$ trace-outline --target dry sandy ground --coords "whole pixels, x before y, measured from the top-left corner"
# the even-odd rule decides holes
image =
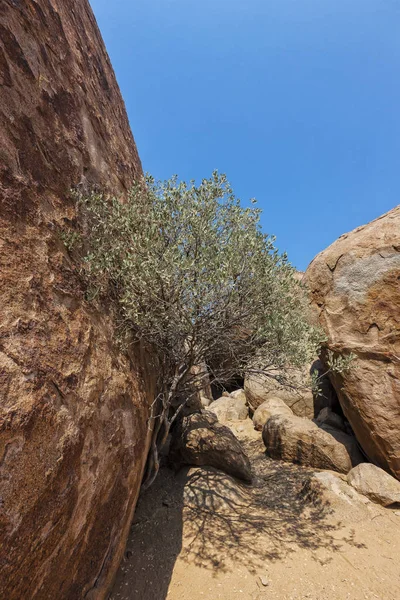
[[[334,476],[336,492],[324,488],[312,476],[314,471],[265,458],[260,434],[252,430],[251,423],[232,425],[251,457],[255,479],[251,487],[239,484],[231,478],[213,469],[185,469],[176,474],[164,468],[153,486],[140,498],[125,555],[110,600],[357,600],[363,599],[400,600],[400,511],[383,508],[369,502]]]

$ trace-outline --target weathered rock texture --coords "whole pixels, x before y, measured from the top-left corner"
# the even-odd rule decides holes
[[[312,467],[337,471],[343,473],[348,473],[352,467],[362,462],[363,458],[357,447],[355,438],[341,431],[331,428],[320,428],[313,422],[307,419],[295,416],[278,415],[270,418],[264,426],[262,436],[268,455],[272,458]]]
[[[245,398],[228,396],[230,397],[221,397],[210,404],[207,409],[208,410],[216,415],[219,421],[224,424],[230,421],[245,420],[248,416],[248,410]]]
[[[348,473],[347,478],[347,482],[355,488],[359,493],[364,495],[374,502],[381,504],[385,506],[400,505],[400,482],[378,467],[369,463],[364,463],[357,466]]]
[[[140,360],[123,356],[114,347],[109,319],[85,304],[81,287],[58,233],[60,224],[74,216],[72,203],[68,199],[69,188],[82,182],[95,183],[123,192],[142,171],[118,86],[87,0],[2,0],[0,8],[0,269],[0,395],[1,399],[0,428],[1,512],[0,582],[1,596],[9,600],[34,599],[102,599],[120,560],[134,508],[147,452],[147,420],[151,385],[138,375]]]
[[[170,452],[170,459],[177,464],[185,464],[199,466],[210,466],[223,471],[228,474],[248,482],[252,481],[251,468],[249,460],[239,441],[229,428],[218,422],[217,417],[211,412],[206,410],[199,413],[194,413],[183,418],[173,434]]]
[[[352,352],[357,356],[352,369],[332,378],[343,410],[352,427],[361,446],[371,461],[400,478],[400,206],[378,219],[343,236],[314,259],[307,270],[306,279],[319,320],[328,335],[328,347],[343,354]]]
[[[290,408],[284,401],[279,398],[270,398],[263,402],[255,411],[253,415],[253,421],[255,430],[261,431],[268,420],[271,416],[280,415],[286,415],[290,416],[293,415],[293,411]]]
[[[249,406],[254,411],[264,402],[271,398],[280,398],[292,409],[293,413],[299,416],[311,418],[314,416],[314,402],[311,387],[305,387],[305,383],[308,375],[306,368],[303,372],[294,368],[289,368],[284,374],[277,370],[272,371],[273,378],[261,374],[247,375],[244,382],[244,388]],[[283,375],[292,386],[282,385],[274,378]]]

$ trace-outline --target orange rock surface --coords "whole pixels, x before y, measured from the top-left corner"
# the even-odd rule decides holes
[[[148,448],[148,418],[153,382],[142,357],[122,355],[114,345],[110,319],[83,301],[83,291],[72,262],[60,238],[60,226],[75,215],[69,195],[70,186],[95,183],[123,193],[142,170],[119,89],[92,12],[87,0],[2,0],[0,11],[0,423],[0,529],[0,595],[8,600],[104,598],[121,557],[137,497]]]

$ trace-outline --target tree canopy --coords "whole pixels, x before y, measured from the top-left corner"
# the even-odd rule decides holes
[[[125,200],[95,191],[79,195],[78,202],[84,234],[82,271],[94,296],[111,298],[117,308],[119,337],[132,342],[144,341],[157,356],[159,364],[158,394],[154,406],[155,447],[159,446],[169,430],[170,425],[200,383],[198,379],[207,375],[212,382],[227,383],[233,378],[253,372],[272,375],[288,366],[303,367],[315,356],[321,334],[307,321],[307,298],[285,254],[280,254],[274,244],[275,239],[261,231],[260,212],[253,199],[250,207],[243,207],[234,194],[225,176],[215,172],[199,184],[179,181],[177,177],[160,182],[150,177],[135,183]],[[207,364],[207,372],[192,369],[199,364]]]

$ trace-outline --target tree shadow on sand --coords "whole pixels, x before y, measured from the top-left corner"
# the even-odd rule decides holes
[[[341,523],[332,524],[332,508],[315,481],[311,482],[311,474],[315,472],[298,466],[272,460],[248,446],[247,451],[253,455],[254,480],[251,486],[245,485],[217,470],[206,467],[180,470],[176,475],[166,467],[162,470],[154,485],[141,496],[136,513],[127,547],[126,557],[121,566],[110,600],[162,600],[166,598],[176,558],[180,553],[180,560],[217,572],[229,572],[234,562],[240,559],[253,574],[264,567],[267,560],[280,560],[301,547],[313,551],[323,548],[330,552],[339,550],[341,545],[332,533],[341,528]],[[340,542],[359,546],[351,536],[346,538],[341,536]]]
[[[240,555],[250,572],[256,573],[259,569],[265,567],[265,561],[282,559],[299,548],[314,550],[325,548],[332,552],[341,548],[333,533],[341,525],[334,525],[327,520],[333,511],[328,501],[323,499],[317,483],[310,484],[310,471],[294,466],[264,459],[268,464],[265,475],[259,474],[251,487],[239,484],[231,478],[210,468],[190,471],[187,476],[184,493],[184,517],[186,542],[182,555],[184,560],[202,567],[220,571],[229,571],[232,563]],[[355,544],[354,540],[341,538],[348,543]]]

